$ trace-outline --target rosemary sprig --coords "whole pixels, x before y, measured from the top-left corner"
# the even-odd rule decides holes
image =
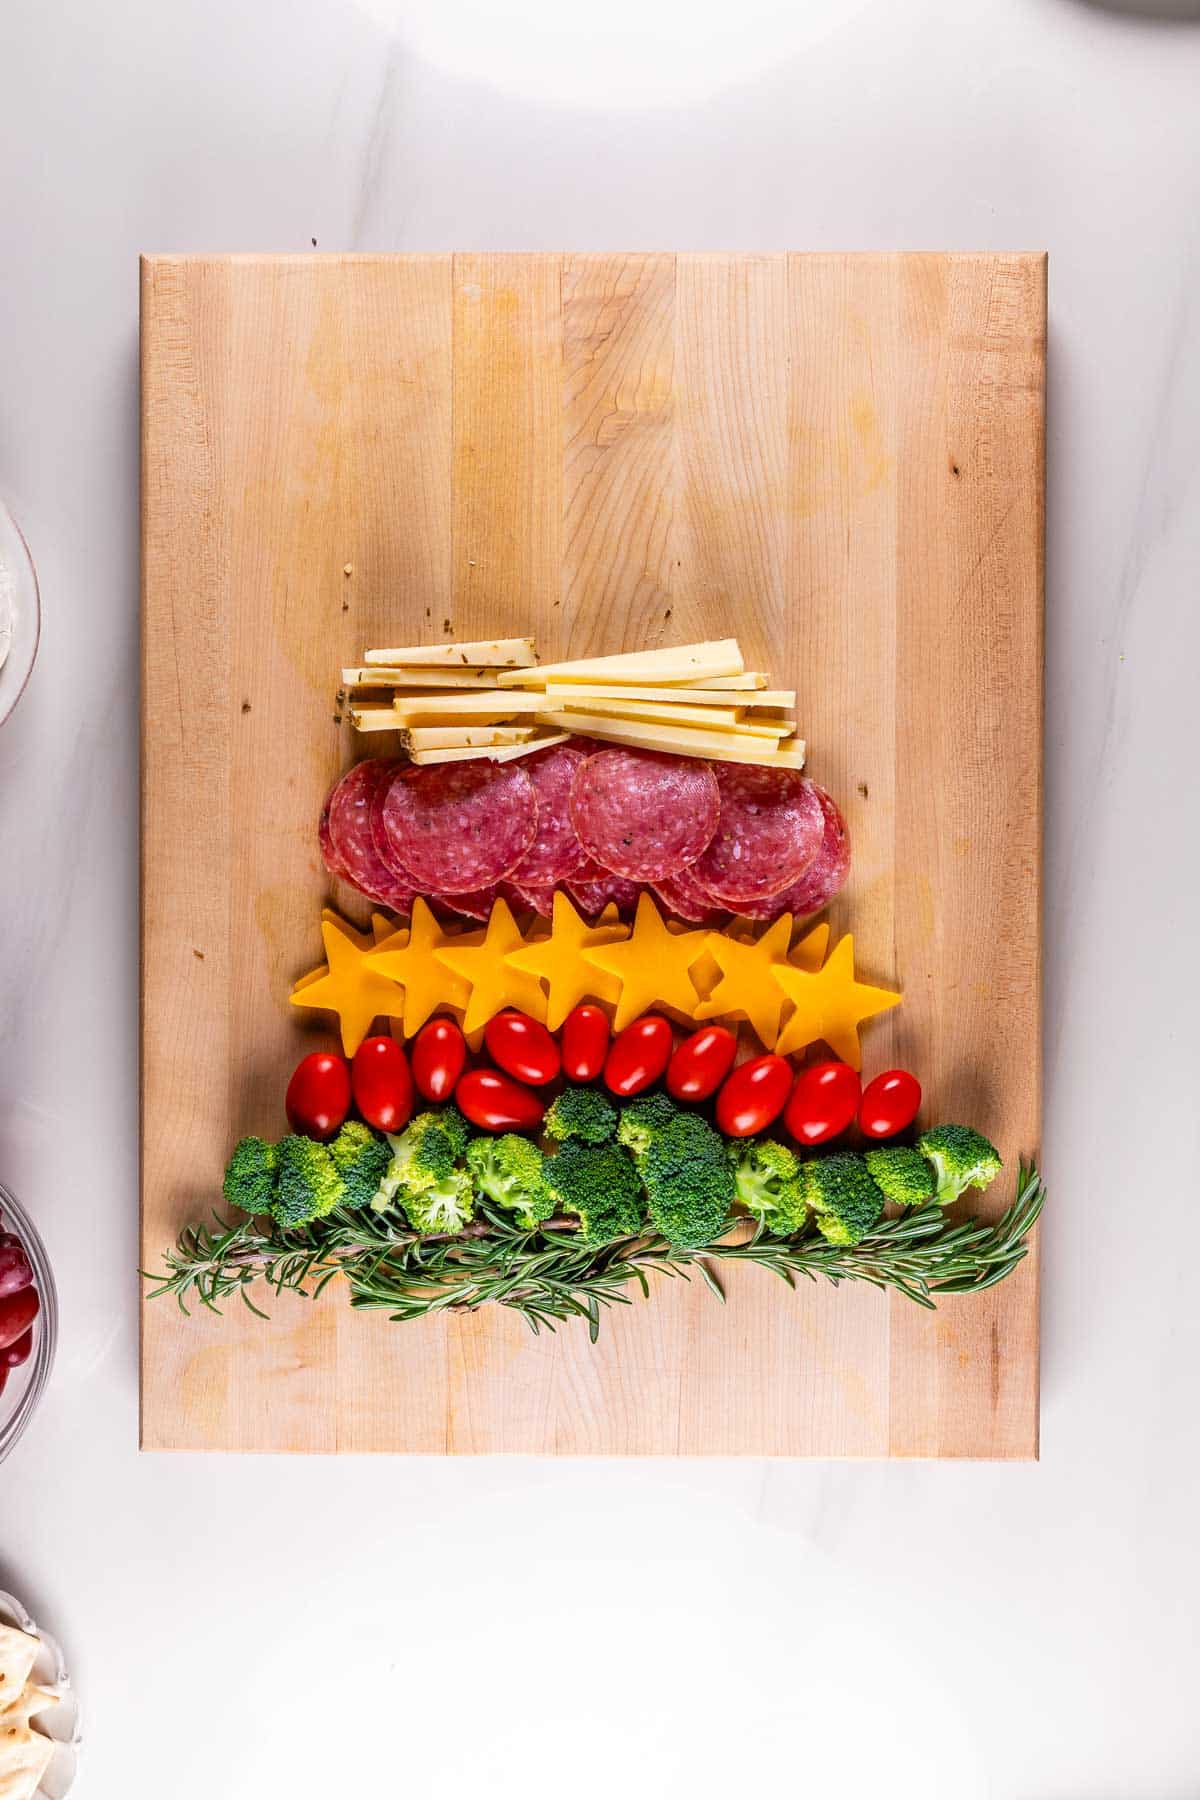
[[[316,1298],[339,1273],[348,1280],[352,1307],[384,1311],[397,1323],[496,1303],[518,1312],[535,1333],[572,1318],[584,1318],[594,1342],[604,1309],[650,1294],[650,1274],[689,1279],[694,1270],[718,1299],[725,1299],[716,1265],[747,1263],[769,1270],[794,1288],[797,1276],[839,1283],[859,1279],[932,1309],[938,1295],[980,1292],[1007,1277],[1028,1252],[1028,1237],[1042,1209],[1046,1192],[1035,1164],[1020,1165],[1016,1198],[998,1221],[952,1220],[934,1203],[883,1220],[855,1246],[834,1246],[811,1228],[789,1239],[741,1224],[702,1249],[680,1250],[654,1235],[619,1240],[598,1250],[581,1245],[568,1220],[551,1220],[534,1232],[520,1230],[508,1216],[484,1207],[477,1222],[453,1237],[420,1237],[387,1217],[343,1208],[303,1229],[285,1230],[262,1221],[187,1227],[157,1277],[150,1297],[173,1294],[186,1312],[189,1299],[217,1311],[235,1293],[261,1317],[249,1290],[260,1279],[276,1291]]]

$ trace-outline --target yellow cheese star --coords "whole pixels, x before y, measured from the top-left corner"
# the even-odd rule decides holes
[[[462,938],[451,940],[434,952],[438,962],[471,987],[462,1028],[468,1035],[486,1024],[498,1012],[511,1006],[540,1021],[546,1018],[546,998],[537,976],[512,966],[511,956],[526,944],[504,899],[495,900],[484,937],[469,944]]]
[[[855,979],[852,935],[843,936],[823,966],[816,973],[793,965],[775,966],[770,973],[795,1008],[778,1039],[775,1051],[785,1056],[821,1039],[837,1056],[857,1070],[861,1065],[861,1053],[857,1027],[865,1020],[900,1003],[901,995],[859,982]]]
[[[397,947],[390,938],[367,956],[368,965],[404,988],[403,1027],[405,1036],[411,1036],[438,1009],[463,1009],[468,1001],[469,985],[436,959],[437,951],[451,944],[475,944],[482,941],[479,931],[453,937],[445,932],[423,899],[417,897],[413,904],[411,928],[407,943]]]
[[[601,921],[590,927],[576,910],[565,893],[560,890],[554,893],[551,935],[508,954],[506,961],[515,969],[545,981],[549,992],[545,1022],[552,1031],[560,1027],[569,1012],[587,997],[615,1003],[620,993],[620,981],[591,965],[583,956],[583,950],[627,938],[628,926]]]
[[[371,967],[368,957],[373,941],[334,915],[323,915],[321,928],[328,964],[326,969],[300,979],[289,998],[295,1006],[333,1011],[338,1016],[345,1055],[352,1057],[377,1017],[400,1018],[404,1008],[404,996],[395,981]]]
[[[714,931],[707,949],[719,967],[720,977],[708,995],[695,1009],[698,1020],[736,1013],[747,1018],[766,1049],[771,1049],[777,1039],[784,995],[772,976],[773,966],[786,964],[792,929],[791,915],[784,915],[776,919],[758,940],[744,943]]]
[[[797,943],[788,960],[795,966],[814,974],[822,966],[827,948],[830,932],[829,924],[823,921]]]
[[[689,971],[709,947],[712,934],[707,930],[671,932],[645,891],[639,897],[634,925],[627,939],[581,951],[586,962],[622,983],[613,1029],[619,1031],[654,1005],[666,1005],[692,1019],[700,997]]]

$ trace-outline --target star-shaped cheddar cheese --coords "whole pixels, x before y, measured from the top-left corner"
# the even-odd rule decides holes
[[[771,974],[795,1009],[785,1024],[775,1046],[777,1054],[787,1055],[819,1040],[825,1042],[836,1056],[857,1070],[862,1066],[858,1027],[863,1021],[900,1003],[900,994],[858,982],[855,976],[852,935],[843,936],[823,966],[815,972],[794,965],[774,966]]]
[[[788,959],[794,966],[813,973],[819,970],[824,960],[830,934],[830,925],[826,922],[822,922],[815,927],[800,940],[793,949]]]
[[[689,971],[709,947],[712,934],[706,929],[672,933],[645,891],[639,897],[633,928],[626,939],[582,950],[583,958],[595,968],[620,981],[621,989],[613,1028],[618,1031],[655,1005],[666,1005],[692,1019],[700,997]]]
[[[606,922],[607,914],[594,926],[587,925],[563,891],[555,891],[550,935],[507,954],[509,966],[547,983],[546,1025],[553,1031],[560,1027],[569,1012],[585,998],[616,1002],[620,991],[620,981],[593,966],[582,954],[586,949],[626,939],[629,928],[618,922]]]
[[[454,936],[445,932],[423,899],[418,897],[413,903],[411,929],[406,943],[397,946],[391,938],[367,955],[368,966],[402,986],[404,991],[403,1028],[405,1036],[412,1036],[438,1008],[462,1010],[467,1004],[469,990],[466,982],[437,960],[437,952],[445,946],[475,944],[482,942],[482,933],[475,932]]]
[[[721,933],[713,931],[707,949],[719,967],[720,976],[707,997],[695,1007],[698,1020],[736,1013],[746,1017],[766,1049],[771,1049],[777,1040],[784,997],[782,990],[771,974],[774,967],[786,965],[792,929],[792,916],[786,914],[776,919],[756,941],[742,942]]]
[[[515,1008],[540,1021],[546,1018],[546,997],[537,976],[514,966],[510,958],[526,945],[507,903],[501,898],[494,902],[482,942],[475,933],[471,942],[464,938],[449,940],[434,953],[438,962],[470,987],[462,1029],[468,1036],[505,1008]]]
[[[343,1048],[348,1057],[353,1055],[377,1017],[401,1018],[404,1008],[404,996],[395,981],[371,966],[368,959],[374,942],[335,915],[327,914],[322,917],[321,931],[327,958],[327,968],[300,979],[290,994],[292,1005],[331,1011],[338,1015]]]

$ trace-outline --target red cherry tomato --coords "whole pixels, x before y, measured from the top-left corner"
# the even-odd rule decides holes
[[[604,1080],[610,1091],[621,1097],[629,1097],[644,1091],[664,1074],[671,1056],[673,1040],[672,1028],[667,1018],[649,1013],[632,1022],[613,1041],[604,1064]]]
[[[354,1101],[360,1115],[366,1123],[381,1131],[395,1133],[401,1131],[411,1118],[414,1106],[413,1081],[405,1051],[396,1040],[386,1035],[366,1038],[356,1052],[352,1063],[351,1078]]]
[[[865,1135],[876,1139],[889,1137],[904,1129],[913,1122],[920,1107],[922,1094],[920,1084],[910,1072],[896,1068],[875,1077],[863,1091],[858,1113],[860,1126]]]
[[[415,1036],[411,1053],[412,1074],[417,1090],[425,1099],[436,1102],[446,1102],[451,1098],[466,1063],[466,1043],[461,1029],[454,1020],[438,1017],[428,1021]]]
[[[344,1058],[327,1052],[314,1052],[303,1058],[294,1071],[286,1090],[285,1109],[293,1132],[319,1140],[329,1139],[338,1131],[349,1113],[351,1101],[350,1071]]]
[[[532,1086],[540,1086],[554,1079],[560,1071],[561,1061],[558,1046],[545,1026],[522,1012],[510,1009],[494,1015],[485,1028],[485,1043],[488,1051],[499,1067],[519,1081]]]
[[[721,1088],[716,1102],[716,1122],[721,1132],[730,1137],[747,1137],[761,1132],[775,1120],[785,1105],[791,1085],[791,1068],[782,1056],[767,1054],[746,1062],[732,1071]]]
[[[726,1028],[718,1025],[708,1025],[683,1040],[672,1056],[666,1071],[666,1087],[671,1097],[683,1101],[704,1101],[715,1092],[731,1069],[736,1051],[736,1035]]]
[[[576,1082],[591,1082],[602,1073],[610,1041],[609,1018],[599,1006],[585,1003],[575,1007],[568,1015],[562,1027],[562,1070],[569,1080]]]
[[[29,1286],[33,1284],[33,1271],[23,1247],[18,1239],[12,1234],[0,1234],[0,1298]]]
[[[20,1340],[31,1327],[40,1309],[40,1303],[36,1288],[27,1287],[0,1300],[0,1351],[6,1350]]]
[[[31,1327],[20,1338],[0,1351],[0,1369],[7,1373],[8,1369],[20,1366],[27,1361],[32,1351],[33,1343],[33,1332]]]
[[[861,1093],[860,1077],[847,1063],[828,1061],[803,1068],[798,1075],[784,1113],[784,1126],[798,1142],[807,1145],[818,1145],[840,1135],[854,1120]]]
[[[541,1125],[545,1108],[537,1095],[505,1074],[489,1069],[477,1069],[462,1075],[453,1097],[465,1117],[480,1129],[499,1132],[531,1130]]]

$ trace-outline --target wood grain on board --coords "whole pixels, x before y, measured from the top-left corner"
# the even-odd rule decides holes
[[[856,854],[851,882],[830,911],[835,932],[851,930],[866,978],[902,986],[905,1003],[866,1028],[866,1071],[904,1062],[921,1073],[929,1117],[964,1117],[996,1138],[1010,1166],[1039,1139],[1042,528],[1045,259],[1035,255],[470,256],[149,258],[143,264],[143,1266],[154,1267],[182,1224],[211,1206],[230,1144],[244,1131],[280,1132],[282,1086],[299,1053],[325,1035],[286,1004],[293,978],[320,960],[318,910],[331,896],[314,837],[322,794],[357,749],[333,705],[338,670],[371,643],[532,632],[552,658],[737,633],[751,662],[795,687],[812,772],[846,807]],[[169,1300],[143,1307],[143,1442],[148,1449],[1032,1457],[1038,1442],[1037,1255],[1002,1287],[925,1312],[870,1289],[787,1288],[750,1268],[731,1272],[723,1310],[698,1283],[663,1282],[652,1302],[609,1313],[594,1348],[581,1327],[540,1338],[498,1311],[399,1327],[323,1302],[278,1301],[266,1325],[241,1308],[185,1319]],[[993,1214],[1011,1197],[1011,1174],[979,1203]],[[363,907],[344,889],[331,898],[361,920]]]

